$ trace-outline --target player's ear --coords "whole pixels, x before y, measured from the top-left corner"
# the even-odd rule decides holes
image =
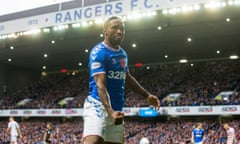
[[[103,35],[106,36],[107,34],[107,32],[104,28],[103,33]]]

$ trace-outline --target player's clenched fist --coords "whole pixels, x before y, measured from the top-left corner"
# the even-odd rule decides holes
[[[113,111],[111,114],[111,116],[113,120],[115,125],[118,125],[123,123],[124,113],[119,111]]]
[[[151,95],[150,94],[147,98],[148,103],[152,105],[158,110],[159,110],[160,106],[160,102],[157,96]]]

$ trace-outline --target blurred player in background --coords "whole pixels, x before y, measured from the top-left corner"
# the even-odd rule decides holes
[[[22,138],[22,136],[19,124],[15,121],[13,117],[10,117],[9,120],[7,131],[7,133],[10,133],[10,144],[17,144],[18,140],[18,136],[20,138]]]
[[[46,144],[51,144],[51,143],[53,139],[53,128],[51,123],[49,121],[46,125],[46,131],[45,131],[43,139],[44,139],[45,143]]]
[[[90,79],[89,82],[90,89],[89,96],[85,100],[83,117],[84,121],[84,125],[83,138],[84,144],[122,144],[124,140],[123,118],[124,116],[122,110],[124,103],[124,95],[125,85],[132,90],[142,96],[147,100],[149,104],[159,109],[160,105],[159,98],[151,94],[142,87],[135,79],[128,70],[128,60],[127,55],[124,49],[120,45],[124,37],[125,33],[125,25],[119,17],[114,16],[109,18],[105,21],[103,30],[104,36],[104,41],[96,45],[91,51],[89,58]]]
[[[202,123],[197,123],[197,126],[194,130],[193,128],[192,135],[192,139],[191,140],[193,144],[204,144],[204,138],[205,140],[204,134],[205,132],[203,128],[202,127]]]
[[[230,127],[228,123],[224,123],[224,125],[223,126],[226,131],[227,135],[227,143],[225,144],[237,144],[236,135],[235,137],[235,132],[234,128]]]

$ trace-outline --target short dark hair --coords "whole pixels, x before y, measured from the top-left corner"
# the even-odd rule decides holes
[[[110,22],[111,21],[117,19],[121,20],[121,18],[117,16],[113,16],[109,17],[104,23],[103,28],[105,30],[109,24]]]

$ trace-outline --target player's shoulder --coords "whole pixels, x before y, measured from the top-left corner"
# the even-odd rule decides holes
[[[126,54],[127,54],[124,48],[120,47],[120,51],[121,51]]]
[[[91,53],[100,53],[104,51],[105,47],[103,43],[101,42],[99,43],[92,48]]]
[[[104,46],[103,43],[100,43],[98,44],[92,48],[91,52],[90,53],[89,58],[94,61],[102,61],[106,58],[107,54]],[[91,61],[90,62],[91,64]]]

